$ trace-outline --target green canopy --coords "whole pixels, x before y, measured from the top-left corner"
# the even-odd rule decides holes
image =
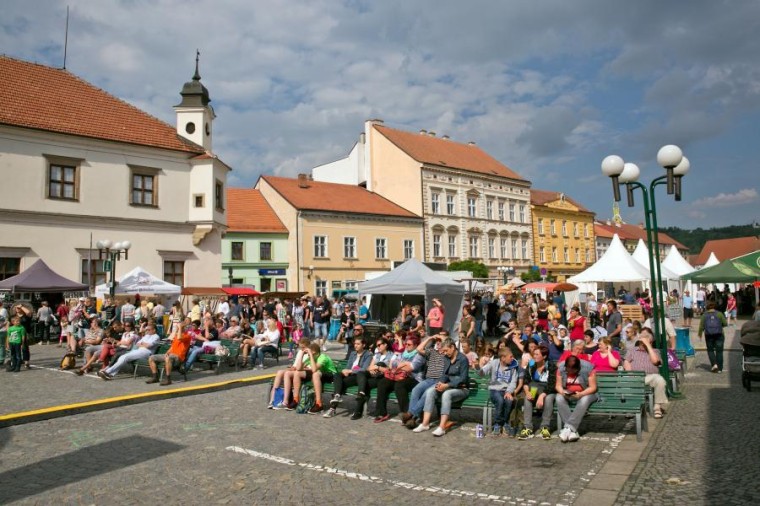
[[[698,283],[733,282],[746,283],[760,280],[760,250],[738,257],[724,261],[717,265],[703,269],[681,276],[681,280],[690,280]]]

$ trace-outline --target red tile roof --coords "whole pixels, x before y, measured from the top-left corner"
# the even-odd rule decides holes
[[[617,234],[622,241],[637,241],[641,238],[645,243],[647,242],[646,231],[642,225],[622,224],[618,226],[614,224],[610,225],[603,224],[596,222],[594,227],[596,236],[612,238],[613,234]],[[661,231],[658,235],[658,240],[661,245],[675,245],[678,250],[688,250],[688,248]]]
[[[493,175],[528,182],[521,176],[491,156],[476,145],[465,144],[424,134],[413,133],[395,129],[382,125],[376,124],[372,126],[384,136],[418,162],[423,163],[460,169],[489,175]]]
[[[531,204],[543,206],[551,202],[559,200],[563,192],[540,190],[531,187]],[[592,213],[592,212],[573,199],[564,194],[564,199],[571,204],[577,207],[580,211],[588,213]]]
[[[227,199],[227,220],[228,232],[254,232],[277,233],[288,233],[287,229],[262,195],[259,190],[246,188],[228,188],[226,193]]]
[[[203,153],[204,149],[178,135],[175,128],[81,79],[65,70],[57,69],[0,55],[0,124],[29,128],[119,142],[193,153]]]
[[[760,238],[755,236],[728,239],[710,240],[705,243],[701,251],[692,265],[704,265],[708,259],[712,251],[720,262],[722,261],[749,253],[760,250]]]
[[[288,178],[272,176],[261,176],[265,181],[286,200],[297,209],[304,210],[313,210],[355,214],[376,215],[419,218],[417,215],[401,207],[387,199],[360,186],[321,182],[306,179],[306,187],[302,189],[298,178]]]

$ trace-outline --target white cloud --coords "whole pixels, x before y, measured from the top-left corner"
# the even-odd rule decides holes
[[[754,202],[758,200],[758,193],[756,189],[752,188],[750,189],[743,189],[735,193],[720,193],[711,197],[707,197],[696,200],[692,205],[696,207],[729,207],[745,205]]]

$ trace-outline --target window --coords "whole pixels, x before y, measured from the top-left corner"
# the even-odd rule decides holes
[[[515,204],[510,202],[509,205],[509,221],[515,222]]]
[[[441,252],[441,235],[439,234],[433,234],[432,238],[433,240],[433,257],[442,257]]]
[[[131,198],[130,202],[132,205],[153,206],[158,206],[158,194],[156,186],[157,180],[157,175],[139,172],[133,170],[131,181]]]
[[[486,203],[486,218],[490,220],[494,219],[493,218],[493,200],[487,200]]]
[[[586,263],[588,263],[592,262],[591,257],[591,249],[586,249]]]
[[[318,296],[322,296],[322,297],[326,296],[327,292],[327,281],[325,280],[316,280],[315,283],[315,294]]]
[[[347,281],[346,280],[345,285],[346,290],[357,290],[358,288],[358,281]]]
[[[457,258],[456,236],[454,235],[449,235],[448,238],[448,256],[451,258]]]
[[[488,240],[488,254],[490,259],[496,258],[495,249],[495,238],[493,237],[489,237]]]
[[[550,231],[552,236],[556,235],[556,226],[555,221],[556,220],[552,219],[550,221]]]
[[[447,208],[447,214],[450,215],[454,215],[455,213],[455,208],[454,195],[452,194],[447,194],[446,196]]]
[[[584,231],[586,239],[587,238],[589,237],[590,225],[587,224],[584,228],[585,232]]]
[[[472,258],[478,258],[479,254],[478,250],[478,246],[479,238],[476,236],[470,236],[469,239],[469,256]]]
[[[215,187],[215,192],[214,196],[215,208],[219,211],[224,211],[224,185],[220,180],[216,180]]]
[[[244,260],[243,246],[243,242],[233,241],[231,244],[231,260]]]
[[[521,248],[521,254],[523,259],[527,259],[529,258],[528,251],[528,240],[526,239],[522,239]]]
[[[580,249],[576,248],[575,251],[575,262],[577,263],[581,263],[581,254]]]
[[[526,222],[526,212],[525,206],[524,204],[520,204],[519,209],[519,220],[522,224]]]
[[[194,201],[194,207],[197,208],[204,208],[205,206],[205,194],[195,194],[193,195]]]
[[[563,259],[565,263],[569,263],[570,261],[569,254],[569,250],[566,246],[563,251]]]
[[[272,260],[272,242],[261,242],[259,248],[259,254],[260,260]]]
[[[538,218],[537,221],[537,231],[538,235],[544,235],[544,229],[543,222],[543,218]]]
[[[518,239],[512,239],[511,244],[512,248],[512,258],[515,259],[521,258],[518,255]]]
[[[471,217],[476,217],[476,197],[474,197],[470,196],[469,198],[468,196],[468,216]]]
[[[344,258],[356,258],[356,237],[344,237]]]
[[[545,263],[545,247],[541,247],[539,250],[539,262],[541,263]]]
[[[184,286],[184,261],[164,261],[164,281],[180,286]]]
[[[81,260],[81,282],[85,284],[92,282],[92,286],[96,286],[108,282],[108,274],[104,269],[104,261],[94,258],[90,261],[87,257]],[[97,256],[97,250],[93,253]],[[4,259],[7,260],[15,260],[13,259]],[[88,261],[89,263],[89,270],[88,267]],[[2,277],[1,272],[0,277]]]
[[[16,275],[20,273],[20,258],[0,257],[0,280],[6,279]]]
[[[501,239],[500,237],[500,250],[502,260],[507,258],[507,238],[502,237]]]
[[[579,229],[578,224],[579,223],[575,222],[573,224],[573,233],[576,238],[579,237]]]
[[[566,220],[562,220],[561,227],[562,232],[562,236],[566,237],[567,235],[567,222]]]
[[[414,241],[412,240],[407,239],[403,241],[403,245],[404,259],[406,260],[410,259],[414,257]]]
[[[432,214],[440,214],[440,194],[436,192],[434,192],[431,196],[431,210]]]
[[[557,249],[556,247],[552,247],[552,261],[553,263],[557,263]]]
[[[50,163],[48,173],[48,198],[71,200],[78,200],[78,167],[74,165],[67,165]]]
[[[498,206],[498,218],[501,222],[505,220],[505,215],[504,202],[499,201]]]
[[[314,258],[326,258],[328,253],[327,244],[327,236],[314,236]]]
[[[375,251],[375,255],[376,259],[387,259],[387,238],[376,238]]]

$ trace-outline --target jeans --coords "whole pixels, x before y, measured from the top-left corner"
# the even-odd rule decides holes
[[[1,366],[4,362],[6,357],[6,349],[7,331],[2,330],[4,331],[0,331],[0,364]]]
[[[711,367],[717,365],[719,371],[723,371],[723,362],[724,334],[719,335],[706,335],[705,338],[707,352]]]
[[[257,356],[259,361],[260,365],[264,366],[264,354],[268,352],[277,355],[278,353],[278,349],[276,346],[267,345],[259,347],[254,347],[252,352],[252,356]],[[253,360],[255,366],[255,357]]]
[[[575,409],[571,411],[569,402],[561,395],[556,395],[557,410],[565,426],[576,433],[583,417],[591,404],[597,400],[597,395],[595,394],[586,395],[580,398],[575,405]]]
[[[421,416],[424,408],[424,402],[425,398],[424,395],[428,388],[429,388],[437,383],[438,379],[426,379],[416,385],[412,390],[409,408],[409,412],[418,418]]]
[[[547,394],[544,400],[541,427],[545,427],[549,428],[550,426],[556,394]],[[532,430],[533,428],[533,411],[534,401],[528,400],[526,396],[524,401],[523,414],[523,423],[525,428]]]
[[[482,319],[476,319],[475,322],[475,333],[474,333],[476,337],[483,337],[483,323],[484,319],[480,318]]]
[[[13,371],[19,371],[21,367],[22,359],[22,344],[13,344],[13,343],[9,345],[10,351],[10,364],[8,370]]]
[[[468,390],[466,389],[450,388],[440,393],[436,391],[434,386],[430,386],[425,392],[424,409],[425,412],[432,413],[435,408],[437,398],[440,394],[441,402],[440,416],[448,416],[450,413],[452,403],[465,399],[468,395]]]
[[[317,339],[322,338],[327,339],[328,335],[328,323],[320,323],[314,322],[314,338]]]
[[[197,346],[190,349],[188,353],[186,362],[185,363],[185,368],[188,372],[191,368],[198,355],[202,353],[203,348]]]
[[[494,425],[503,426],[507,424],[512,406],[512,400],[506,399],[504,397],[505,391],[499,390],[490,390],[489,393],[491,401],[494,406]]]
[[[119,357],[119,359],[112,365],[108,367],[105,371],[110,377],[118,373],[121,368],[128,362],[150,357],[152,353],[150,349],[146,348],[138,348],[127,353]]]

